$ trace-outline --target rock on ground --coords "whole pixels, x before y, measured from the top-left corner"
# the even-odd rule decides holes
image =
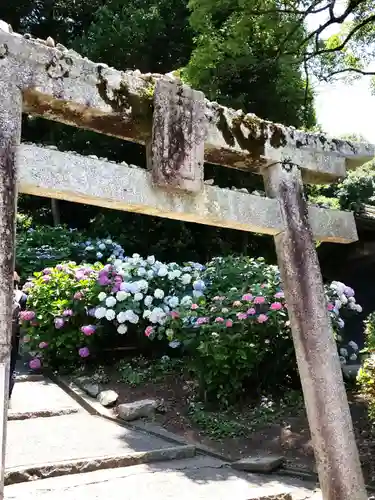
[[[84,391],[90,396],[94,398],[96,398],[100,392],[101,391],[100,386],[100,385],[94,382],[88,377],[80,377],[74,381],[78,387],[79,387]]]
[[[98,401],[105,407],[109,407],[114,405],[117,401],[119,396],[118,395],[115,391],[111,390],[107,390],[100,392],[97,397]]]
[[[150,417],[160,405],[160,401],[153,399],[146,399],[128,403],[121,404],[117,406],[118,416],[125,421],[129,421],[147,417]]]

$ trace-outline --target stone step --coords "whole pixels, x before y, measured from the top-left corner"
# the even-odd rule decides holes
[[[35,379],[37,380],[17,382],[14,387],[9,409],[8,416],[9,420],[14,420],[30,418],[63,415],[85,411],[80,405],[55,384],[47,378]]]
[[[179,458],[195,455],[195,448],[191,446],[182,446],[174,447],[168,442],[141,432],[128,429],[100,417],[92,416],[86,413],[25,420],[14,420],[8,422],[6,461],[6,478],[7,484],[54,475],[72,473],[116,466],[130,465],[157,460]]]
[[[40,480],[7,486],[5,490],[5,500],[102,500],[106,498],[113,500],[137,500],[141,499],[156,500],[227,500],[232,498],[238,500],[265,499],[271,495],[275,498],[287,498],[289,493],[293,500],[322,500],[321,493],[308,483],[288,478],[242,473],[231,469],[225,462],[205,456],[198,456],[191,459],[177,460],[170,462],[160,462],[86,473]]]

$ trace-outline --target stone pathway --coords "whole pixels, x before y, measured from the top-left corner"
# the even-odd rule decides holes
[[[232,497],[238,500],[247,500],[270,494],[291,492],[293,500],[321,500],[321,495],[306,483],[274,476],[261,476],[235,471],[222,461],[195,453],[195,447],[188,445],[173,445],[169,441],[121,426],[103,418],[91,415],[54,383],[46,379],[16,382],[12,402],[12,407],[9,411],[5,500],[97,500],[109,497],[114,500],[123,500],[125,492],[127,500],[136,500],[146,497],[150,500],[169,499],[226,500]]]

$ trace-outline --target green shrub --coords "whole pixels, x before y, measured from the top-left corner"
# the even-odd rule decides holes
[[[370,357],[365,360],[357,375],[357,381],[360,387],[362,393],[365,398],[368,405],[369,417],[371,421],[375,423],[375,356],[373,353]]]
[[[80,358],[86,358],[90,351],[91,346],[96,340],[94,333],[98,334],[98,326],[88,325],[88,307],[94,300],[93,294],[95,289],[98,271],[102,268],[101,264],[84,267],[69,263],[52,268],[46,268],[44,272],[36,273],[34,279],[25,285],[28,295],[27,310],[21,313],[21,318],[23,322],[25,348],[33,357],[30,366],[38,369],[42,361],[44,365],[67,367],[74,366]]]
[[[94,263],[98,261],[105,262],[112,256],[117,257],[123,257],[123,250],[121,246],[111,240],[111,238],[101,239],[93,239],[89,238],[82,232],[62,226],[55,227],[43,225],[35,227],[30,227],[30,220],[22,216],[19,220],[20,229],[17,234],[16,247],[16,262],[20,266],[22,278],[26,278],[39,271],[47,267],[53,267],[62,262],[67,261]]]
[[[265,264],[265,260],[242,257],[215,258],[205,266],[191,262],[182,266],[172,262],[167,264],[158,261],[152,256],[145,259],[135,253],[131,258],[115,259],[104,267],[100,264],[79,266],[72,264],[47,268],[29,283],[30,291],[28,310],[23,313],[24,327],[29,338],[29,349],[37,360],[36,365],[42,361],[56,366],[73,365],[106,347],[124,335],[137,341],[139,346],[145,341],[154,351],[162,349],[164,353],[186,354],[199,385],[202,397],[227,405],[238,398],[248,388],[253,392],[269,393],[299,383],[288,317],[278,267]],[[358,347],[351,341],[348,346],[342,345],[340,331],[344,325],[342,314],[352,314],[361,310],[354,297],[354,291],[339,281],[326,288],[327,303],[340,353],[342,364],[357,355]],[[124,368],[124,377],[129,376],[130,366]]]

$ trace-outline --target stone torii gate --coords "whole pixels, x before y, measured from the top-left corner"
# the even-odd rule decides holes
[[[15,34],[6,23],[0,22],[0,346],[1,461],[0,500],[3,496],[12,300],[17,185],[20,192],[169,218],[273,235],[286,296],[297,358],[324,500],[366,500],[366,494],[336,347],[329,318],[314,240],[347,243],[356,241],[357,235],[353,214],[307,206],[302,183],[328,183],[344,176],[347,168],[354,168],[375,156],[373,146],[328,139],[323,135],[306,133],[262,120],[253,115],[229,109],[205,100],[204,95],[165,75],[142,74],[138,71],[118,71],[100,63],[93,63],[49,39],[42,41]],[[130,166],[31,145],[20,145],[21,119],[22,112],[143,144],[148,148],[149,171]],[[203,178],[205,162],[262,174],[265,182],[267,198],[205,185]]]

